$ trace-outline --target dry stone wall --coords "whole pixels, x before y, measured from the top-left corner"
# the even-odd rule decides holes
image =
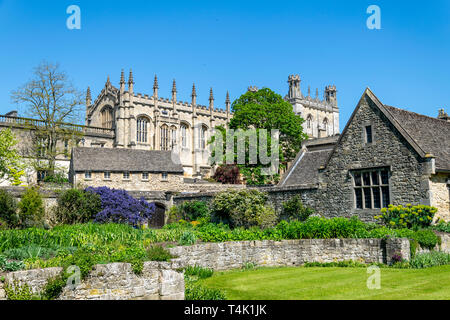
[[[391,239],[387,240],[375,239],[309,239],[305,240],[265,241],[249,241],[201,244],[192,246],[179,246],[168,250],[179,258],[171,260],[184,265],[198,266],[220,270],[239,268],[249,263],[259,266],[275,267],[288,266],[298,266],[308,262],[327,262],[353,260],[368,263],[391,263],[393,254],[399,254],[405,259],[410,260],[410,247],[408,239]]]
[[[62,300],[184,300],[184,294],[185,286],[183,273],[179,271],[180,265],[176,263],[156,262],[144,262],[142,274],[136,275],[132,269],[131,264],[125,263],[115,263],[95,266],[87,278],[82,281],[75,289],[69,287],[65,287],[59,299]],[[57,276],[62,272],[62,268],[49,268],[14,272],[6,274],[4,282],[13,285],[15,280],[21,286],[26,283],[34,294],[39,294],[42,290],[50,278]],[[6,294],[3,287],[5,283],[0,283],[0,300],[6,299]]]

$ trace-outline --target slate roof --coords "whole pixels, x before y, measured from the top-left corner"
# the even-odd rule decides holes
[[[419,114],[390,106],[384,105],[386,109],[397,121],[400,125],[407,133],[418,145],[424,152],[435,156],[435,161],[436,169],[439,170],[450,171],[450,122],[436,118],[434,118]]]
[[[339,137],[340,136],[333,136],[324,138],[307,140],[302,144],[302,149],[294,160],[292,165],[284,175],[278,186],[283,187],[304,185],[317,184],[319,181],[318,169],[324,165],[327,159]]]
[[[172,160],[171,151],[150,150],[152,151],[131,149],[111,148],[92,148],[81,147],[73,149],[72,158],[72,168],[75,172],[94,171],[103,171],[120,172],[126,171],[133,172],[156,172],[179,173],[183,173],[183,168],[178,158],[175,164]]]

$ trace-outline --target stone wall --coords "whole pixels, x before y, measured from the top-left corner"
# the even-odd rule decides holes
[[[320,207],[318,211],[330,217],[355,215],[364,220],[368,221],[372,220],[374,215],[379,214],[379,209],[355,209],[355,203],[352,178],[350,174],[350,170],[356,170],[373,168],[388,167],[390,172],[389,186],[390,190],[390,202],[395,205],[418,204],[430,205],[428,196],[429,174],[429,165],[421,160],[419,156],[374,105],[372,101],[366,95],[360,103],[359,108],[343,134],[339,146],[332,155],[326,168],[319,173],[320,180],[319,199]],[[367,125],[372,125],[373,143],[366,143],[364,139],[364,130]]]
[[[127,263],[114,263],[103,265],[96,265],[93,269],[88,277],[82,281],[80,285],[74,290],[68,287],[64,288],[59,300],[184,300],[184,291],[185,289],[183,273],[176,271],[181,267],[176,263],[154,262],[145,262],[142,274],[138,275],[133,273],[131,265]],[[5,275],[5,283],[13,284],[16,279],[19,285],[26,283],[30,286],[32,292],[36,294],[40,293],[49,279],[60,274],[63,268],[49,268],[45,269],[12,272]],[[2,287],[4,284],[0,282],[0,300],[6,299],[5,292]]]
[[[403,258],[409,260],[410,256],[409,239],[393,239],[389,240],[373,239],[310,239],[308,240],[262,241],[248,241],[202,244],[191,246],[181,246],[168,249],[172,254],[180,257],[172,260],[183,265],[199,266],[221,270],[239,268],[248,263],[252,263],[258,266],[276,267],[287,266],[299,266],[307,262],[328,262],[349,260],[362,261],[368,263],[391,263],[393,254],[401,254]]]
[[[432,176],[430,180],[430,191],[431,205],[439,209],[435,216],[435,220],[438,218],[442,219],[446,221],[450,221],[450,174],[440,173]]]

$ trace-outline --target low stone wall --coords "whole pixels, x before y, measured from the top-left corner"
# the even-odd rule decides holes
[[[80,285],[74,290],[68,287],[64,288],[59,300],[184,300],[184,294],[185,286],[183,273],[178,271],[180,265],[176,263],[154,262],[145,262],[141,276],[133,273],[131,265],[127,263],[115,263],[103,265],[96,265],[87,278],[82,281]],[[6,283],[13,284],[15,279],[20,286],[27,282],[34,294],[40,293],[49,279],[56,276],[61,273],[62,268],[47,268],[49,269],[31,270],[7,273],[4,279]],[[0,286],[0,299],[6,299],[4,290]]]
[[[410,260],[410,247],[408,239],[391,239],[387,240],[377,239],[311,239],[305,240],[265,241],[249,241],[201,244],[192,246],[181,246],[168,249],[172,254],[180,257],[172,261],[185,265],[198,266],[220,270],[239,268],[250,262],[258,266],[278,267],[283,266],[298,266],[308,262],[328,262],[350,260],[361,261],[367,263],[391,263],[393,254],[400,254],[405,260]]]

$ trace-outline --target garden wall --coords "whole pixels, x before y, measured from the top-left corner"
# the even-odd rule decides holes
[[[408,239],[391,239],[387,240],[377,239],[310,239],[306,240],[264,241],[248,241],[202,244],[191,246],[179,246],[168,250],[179,258],[171,260],[182,265],[199,266],[221,270],[240,268],[249,262],[258,266],[276,267],[285,266],[298,266],[308,262],[328,262],[350,260],[358,260],[368,263],[391,263],[393,255],[399,254],[406,260],[410,260],[410,244]]]
[[[138,276],[133,272],[130,264],[126,263],[114,263],[95,266],[88,277],[82,281],[80,285],[74,290],[68,287],[64,288],[59,300],[184,300],[184,291],[185,289],[183,273],[177,271],[179,265],[175,263],[157,262],[145,262],[143,269],[142,274]],[[6,274],[4,282],[13,284],[16,279],[19,285],[26,283],[29,285],[33,293],[40,293],[49,279],[61,273],[62,268],[47,268],[49,269],[32,270],[13,272]],[[5,292],[2,287],[4,284],[0,282],[0,300],[6,299]]]

